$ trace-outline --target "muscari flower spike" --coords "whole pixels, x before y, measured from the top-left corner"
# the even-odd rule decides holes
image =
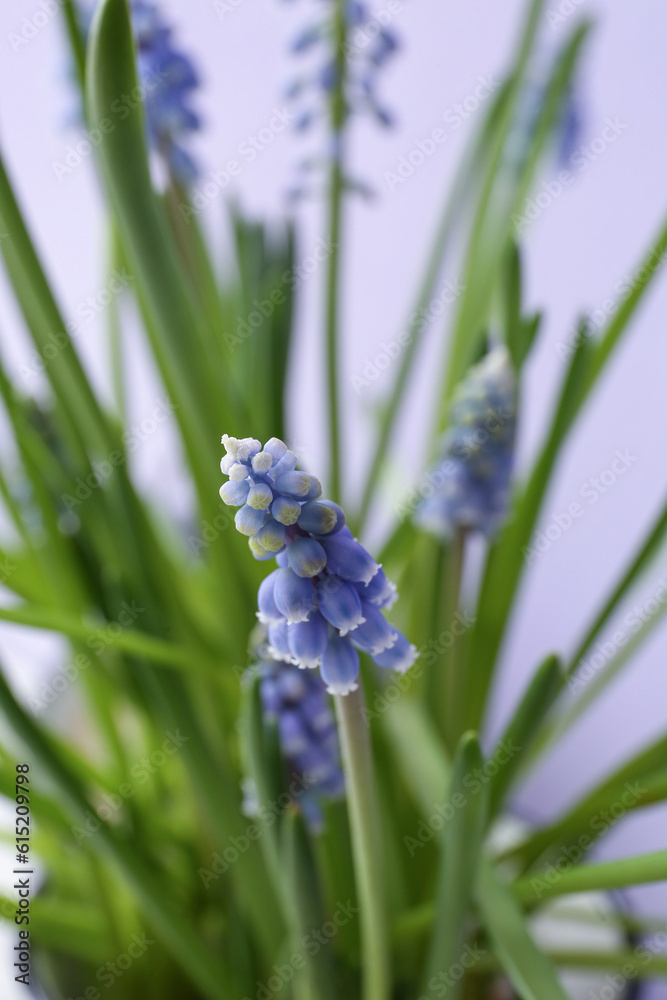
[[[223,502],[239,508],[234,519],[238,531],[248,536],[251,552],[257,560],[277,559],[278,567],[263,580],[258,593],[258,619],[268,626],[268,639],[272,655],[300,667],[318,667],[329,693],[344,695],[358,688],[359,650],[366,651],[379,666],[405,672],[416,659],[417,651],[385,618],[381,610],[391,607],[397,592],[380,567],[346,527],[344,511],[335,503],[321,499],[321,485],[316,478],[296,469],[297,457],[276,437],[263,445],[253,438],[237,439],[226,435],[221,439],[227,453],[221,463],[221,470],[228,478],[219,491]]]
[[[508,146],[514,159],[526,158],[534,146],[537,127],[549,97],[549,82],[557,68],[558,61],[562,57],[547,50],[539,50],[528,70],[526,84],[520,94],[515,121]],[[570,81],[561,102],[558,116],[553,127],[554,157],[557,168],[571,166],[572,157],[575,152],[583,130],[585,115],[583,90],[578,80]]]
[[[379,99],[377,95],[379,74],[399,47],[396,35],[374,17],[367,4],[358,0],[346,0],[347,35],[344,89],[344,123],[353,114],[369,114],[381,125],[389,128],[393,123],[393,116]],[[305,131],[324,114],[324,105],[337,84],[338,69],[335,54],[335,0],[326,0],[320,6],[326,8],[321,17],[304,28],[293,40],[291,47],[292,53],[298,56],[315,55],[313,67],[292,81],[286,91],[287,100],[298,102],[295,124],[296,131]],[[340,150],[339,135],[332,135],[326,159],[335,160]],[[346,186],[367,196],[370,192],[363,182],[345,178]],[[302,162],[302,170],[307,171],[318,165],[318,161],[310,158]],[[294,198],[302,196],[306,191],[298,186],[292,193]],[[317,99],[324,97],[324,103]]]
[[[398,48],[397,36],[374,18],[367,4],[356,0],[346,0],[347,38],[346,101],[347,113],[369,111],[383,125],[391,125],[391,114],[377,102],[376,89],[378,73]],[[309,90],[330,93],[336,85],[337,70],[331,46],[335,44],[333,24],[335,9],[334,0],[327,0],[325,5],[328,9],[321,18],[302,29],[292,42],[292,54],[301,55],[317,50],[323,54],[313,73],[298,78],[291,83],[286,94],[290,98],[302,97]],[[309,114],[308,121],[313,120]]]
[[[194,181],[199,173],[196,163],[183,146],[188,134],[199,129],[201,124],[198,116],[189,105],[191,95],[199,86],[199,79],[192,62],[173,45],[171,28],[162,17],[158,5],[147,0],[130,0],[130,17],[137,48],[137,73],[144,97],[148,138],[151,149],[163,159],[176,179],[186,185]],[[89,5],[82,3],[77,6],[78,21],[84,39],[88,37],[94,11]]]
[[[322,828],[322,800],[336,800],[344,795],[344,784],[336,726],[324,684],[316,672],[300,670],[290,662],[273,658],[264,643],[258,650],[260,659],[257,665],[260,679],[259,683],[264,719],[277,722],[279,744],[291,778],[297,778],[302,791],[298,794],[298,804],[310,829],[314,832]]]
[[[431,470],[428,478],[432,493],[422,501],[415,514],[415,519],[422,528],[442,537],[448,537],[457,529],[466,529],[492,536],[503,520],[509,503],[510,482],[513,467],[517,400],[515,374],[506,346],[495,346],[479,363],[472,367],[454,394],[450,416],[450,428],[445,437],[442,459]]]
[[[170,170],[179,181],[188,184],[198,176],[197,165],[182,144],[188,135],[200,128],[200,119],[190,106],[190,97],[199,85],[199,79],[192,62],[173,45],[171,28],[164,20],[157,5],[146,0],[132,0],[130,6],[131,18],[138,49],[138,74],[146,89],[145,105],[150,145],[165,160]]]

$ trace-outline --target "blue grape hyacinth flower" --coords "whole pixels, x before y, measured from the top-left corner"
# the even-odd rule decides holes
[[[316,478],[296,469],[297,457],[276,437],[263,445],[254,438],[236,439],[226,435],[221,439],[227,453],[221,463],[221,470],[228,478],[219,491],[223,502],[239,508],[234,519],[238,531],[248,536],[250,549],[257,560],[277,559],[278,567],[263,580],[258,593],[258,618],[268,626],[268,639],[272,655],[300,667],[318,667],[329,693],[344,695],[358,688],[359,650],[368,653],[379,666],[405,672],[416,659],[417,651],[385,618],[382,609],[388,609],[396,598],[396,591],[380,567],[345,525],[345,514],[337,504],[321,498],[321,485]]]
[[[271,657],[268,649],[264,643],[258,650],[260,657],[258,664],[260,695],[265,719],[275,721],[277,725],[279,742],[291,782],[296,778],[299,788],[296,800],[310,829],[314,832],[322,828],[322,801],[342,798],[345,790],[336,725],[324,684],[316,672],[300,670],[291,663]]]
[[[190,106],[191,96],[201,83],[191,60],[173,45],[173,31],[161,14],[158,4],[145,0],[130,0],[130,17],[137,48],[137,72],[145,106],[149,147],[163,159],[175,179],[186,185],[194,181],[199,173],[196,163],[184,146],[189,135],[201,127],[200,118]],[[82,35],[86,38],[90,29],[93,12],[89,5],[81,3],[77,9]]]
[[[164,21],[157,5],[146,0],[132,0],[130,6],[131,18],[138,49],[138,74],[146,92],[145,103],[147,124],[150,144],[166,162],[174,176],[183,183],[191,183],[199,173],[195,162],[182,144],[188,135],[200,128],[200,118],[190,106],[191,95],[199,86],[199,78],[191,61],[172,44],[172,28]]]
[[[495,533],[505,517],[509,502],[511,477],[513,469],[517,402],[515,373],[506,346],[496,346],[477,364],[472,367],[454,394],[450,417],[450,428],[445,436],[442,458],[429,472],[422,490],[424,496],[415,513],[415,519],[419,526],[441,537],[449,537],[458,529],[478,531],[489,537]]]
[[[399,47],[398,37],[386,24],[386,18],[376,14],[363,0],[344,0],[342,11],[345,39],[342,43],[337,25],[340,8],[333,0],[320,1],[316,19],[301,29],[291,44],[291,52],[305,63],[301,72],[287,87],[285,97],[295,106],[295,129],[302,133],[329,116],[330,131],[323,156],[307,156],[300,164],[300,175],[290,193],[291,200],[298,200],[309,194],[308,176],[322,167],[342,163],[342,134],[353,116],[369,115],[384,128],[393,125],[393,115],[378,95],[378,82],[385,67]],[[374,193],[364,181],[354,178],[345,170],[344,183],[347,190],[369,198]],[[340,90],[340,101],[334,98]]]
[[[346,50],[345,115],[369,112],[381,124],[388,127],[392,122],[392,116],[379,101],[377,95],[377,83],[380,72],[399,47],[397,35],[382,22],[362,0],[346,0],[345,13],[347,27]],[[303,98],[306,93],[319,91],[327,95],[336,87],[338,74],[335,45],[334,19],[337,5],[331,0],[320,5],[321,11],[317,20],[304,27],[291,42],[291,53],[299,56],[317,51],[319,55],[313,70],[292,82],[287,91],[288,99]],[[297,118],[297,127],[303,129],[315,121],[317,114],[311,107]]]

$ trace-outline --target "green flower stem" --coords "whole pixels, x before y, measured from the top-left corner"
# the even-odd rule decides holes
[[[437,673],[436,683],[437,687],[435,705],[437,716],[448,748],[451,754],[456,747],[462,731],[461,697],[463,696],[460,671],[465,659],[461,654],[461,645],[464,640],[464,636],[454,635],[454,641],[445,650],[436,669]],[[455,614],[460,606],[461,580],[464,562],[466,533],[464,529],[458,528],[446,555],[443,575],[441,607],[443,608],[440,623],[442,631],[451,630]]]
[[[344,766],[351,827],[354,864],[361,911],[361,937],[363,968],[363,1000],[388,1000],[390,983],[387,917],[384,896],[384,885],[382,859],[382,836],[379,827],[379,817],[368,727],[362,712],[364,705],[363,691],[360,686],[356,692],[335,698]]]
[[[340,500],[341,479],[340,474],[340,421],[338,399],[337,343],[338,337],[338,294],[340,266],[338,248],[340,240],[341,218],[341,165],[337,161],[332,168],[331,179],[331,200],[329,222],[331,249],[328,265],[326,313],[326,355],[331,461],[330,481],[331,485],[331,494],[335,500]]]
[[[346,0],[336,0],[333,29],[333,42],[335,49],[336,85],[331,94],[330,113],[332,136],[335,146],[332,158],[329,181],[328,230],[331,250],[327,267],[325,317],[326,344],[327,392],[331,460],[330,481],[332,497],[340,501],[341,491],[340,432],[338,363],[338,344],[340,277],[340,251],[344,186],[343,153],[344,131],[346,117],[345,86],[346,59],[345,54],[346,32]]]

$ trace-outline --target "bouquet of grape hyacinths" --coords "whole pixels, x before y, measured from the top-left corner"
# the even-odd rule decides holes
[[[59,634],[70,648],[59,673],[26,696],[4,664],[0,677],[2,795],[31,806],[29,982],[47,998],[374,1000],[565,1000],[582,996],[573,973],[597,975],[591,996],[629,999],[638,984],[667,976],[663,928],[646,915],[629,914],[616,890],[667,878],[667,851],[600,863],[594,855],[608,828],[595,820],[619,807],[634,813],[667,799],[667,734],[643,746],[547,824],[518,823],[511,810],[516,788],[632,661],[663,613],[652,615],[585,686],[576,683],[583,662],[647,573],[667,531],[667,507],[647,530],[635,557],[600,598],[599,610],[574,651],[556,650],[533,669],[496,744],[485,726],[490,696],[545,497],[583,411],[652,285],[667,247],[667,222],[635,272],[638,276],[595,336],[582,322],[537,459],[523,468],[514,460],[525,366],[542,319],[525,308],[517,214],[554,148],[570,147],[577,118],[572,92],[589,25],[576,21],[551,59],[541,46],[542,0],[529,2],[521,39],[505,79],[478,114],[475,134],[442,210],[383,406],[370,432],[369,457],[357,497],[343,476],[347,446],[341,418],[341,260],[346,249],[345,204],[369,189],[350,169],[351,122],[364,114],[383,127],[393,122],[382,93],[384,69],[400,50],[400,38],[358,0],[303,0],[304,26],[291,48],[300,65],[289,88],[299,144],[313,122],[323,146],[304,162],[291,199],[324,196],[328,245],[321,331],[327,449],[310,469],[289,445],[293,419],[285,386],[300,357],[290,349],[295,304],[293,227],[287,221],[279,233],[230,210],[234,256],[221,277],[194,199],[199,166],[189,139],[198,128],[198,71],[160,5],[146,0],[99,0],[91,19],[71,0],[59,5],[87,129],[101,126],[120,95],[143,95],[126,104],[94,152],[112,235],[109,268],[127,267],[139,319],[170,410],[192,499],[186,520],[169,519],[141,487],[131,447],[125,356],[127,310],[114,300],[107,308],[113,391],[98,393],[80,356],[73,328],[58,303],[0,159],[0,253],[47,390],[33,396],[0,356],[0,395],[16,446],[0,454],[2,625]],[[445,254],[460,249],[461,292],[446,331],[446,362],[431,423],[410,429],[423,470],[398,496],[388,491],[398,434]],[[230,350],[229,334],[265,298],[276,307]],[[0,908],[14,939],[18,903],[10,890]]]

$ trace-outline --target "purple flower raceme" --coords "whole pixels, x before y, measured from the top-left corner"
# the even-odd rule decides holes
[[[507,349],[500,345],[495,347],[477,364],[472,367],[454,394],[450,417],[450,427],[445,437],[442,458],[431,470],[428,478],[431,492],[417,507],[414,518],[420,526],[439,536],[448,537],[458,528],[479,531],[488,536],[493,535],[505,517],[509,501],[511,475],[513,470],[517,396],[515,374]]]
[[[146,0],[131,0],[130,12],[138,50],[138,74],[146,92],[145,103],[147,124],[150,144],[167,163],[172,173],[182,182],[189,183],[197,177],[198,170],[194,161],[182,144],[187,136],[200,128],[200,118],[190,106],[191,95],[199,86],[199,77],[190,59],[177,49],[172,43],[172,29],[164,20],[157,5]]]
[[[277,722],[279,743],[291,779],[297,779],[301,789],[298,795],[298,804],[311,830],[316,831],[322,827],[322,799],[334,800],[344,796],[344,787],[336,725],[324,684],[316,672],[300,670],[288,661],[273,659],[265,644],[258,649],[260,657],[258,664],[260,693],[265,719]]]
[[[378,97],[378,79],[386,64],[398,49],[398,39],[379,16],[375,16],[368,5],[360,0],[344,0],[346,42],[343,47],[345,57],[342,87],[342,113],[330,136],[325,157],[308,157],[300,163],[304,175],[327,163],[339,160],[341,151],[340,133],[352,115],[369,114],[381,125],[387,127],[393,125],[393,116]],[[286,89],[286,98],[295,104],[295,128],[304,132],[327,114],[327,108],[339,82],[340,61],[338,55],[340,48],[337,27],[337,4],[332,0],[319,3],[321,12],[315,21],[307,25],[294,39],[291,46],[292,53],[310,64]],[[344,180],[347,188],[365,196],[372,193],[364,182],[346,176]],[[302,197],[308,192],[300,181],[291,192],[293,200]]]
[[[344,511],[335,503],[321,499],[321,486],[316,478],[296,469],[296,456],[276,437],[263,445],[253,438],[237,439],[225,435],[221,440],[227,451],[220,468],[228,478],[219,491],[224,503],[239,507],[235,519],[236,529],[249,537],[249,546],[256,560],[276,559],[279,567],[266,577],[258,591],[258,618],[268,626],[268,639],[273,656],[301,667],[318,667],[329,693],[344,695],[358,688],[359,650],[367,652],[379,666],[405,672],[416,659],[417,651],[385,618],[381,610],[390,607],[396,596],[395,586],[387,580],[380,566],[346,528]]]
[[[563,55],[555,54],[546,47],[537,52],[528,70],[525,85],[520,94],[516,117],[508,146],[514,159],[518,161],[528,156],[534,145],[539,122],[549,98],[549,82],[558,68],[558,63]],[[557,118],[553,126],[555,164],[558,169],[571,166],[581,135],[585,118],[584,92],[575,78],[570,82],[562,99]]]
[[[360,0],[346,0],[347,39],[345,52],[347,62],[345,86],[346,114],[369,111],[382,125],[391,125],[391,115],[379,102],[377,96],[377,80],[379,72],[398,49],[397,36],[376,18],[368,5]],[[290,99],[302,98],[307,91],[320,91],[329,94],[337,83],[337,69],[335,53],[336,43],[334,21],[336,3],[332,0],[319,4],[322,9],[321,16],[299,32],[292,42],[291,49],[293,54],[301,56],[313,52],[319,52],[319,57],[312,72],[296,79],[288,88],[287,95]],[[314,121],[316,114],[311,110],[299,117],[302,128]]]
[[[556,139],[558,163],[559,167],[567,167],[571,164],[584,128],[584,121],[585,117],[581,92],[572,85],[568,90],[556,130]]]
[[[197,165],[183,145],[189,135],[200,128],[200,118],[190,106],[190,98],[200,84],[198,75],[191,61],[173,45],[173,31],[161,14],[158,4],[145,0],[130,0],[130,16],[137,47],[137,73],[144,98],[149,145],[165,162],[176,179],[185,184],[191,183],[198,175]],[[82,34],[86,37],[89,31],[93,13],[89,5],[82,3],[77,7]]]

